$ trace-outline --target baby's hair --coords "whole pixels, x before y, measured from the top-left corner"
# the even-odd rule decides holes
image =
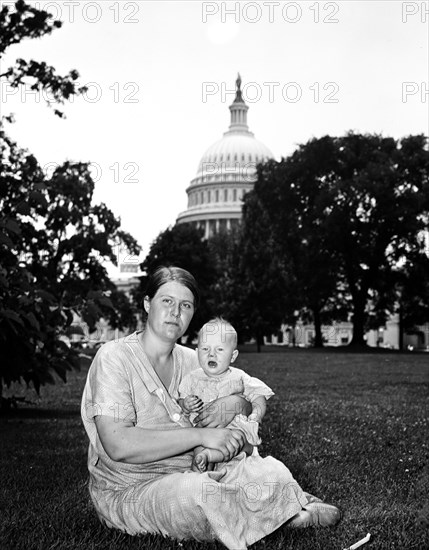
[[[198,345],[205,336],[205,335],[210,334],[214,334],[218,331],[218,327],[220,327],[222,341],[225,341],[226,335],[231,335],[233,343],[234,348],[236,348],[238,339],[237,336],[237,332],[229,321],[219,316],[212,319],[203,325],[200,330],[198,334]],[[213,330],[208,331],[206,327],[213,327]]]

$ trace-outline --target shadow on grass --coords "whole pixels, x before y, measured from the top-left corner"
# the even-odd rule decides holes
[[[48,419],[68,419],[80,417],[80,411],[78,408],[60,409],[57,408],[53,409],[44,409],[33,407],[19,407],[5,410],[0,409],[0,419]]]

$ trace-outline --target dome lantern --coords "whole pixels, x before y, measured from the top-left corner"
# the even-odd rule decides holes
[[[250,133],[248,128],[247,121],[247,115],[248,107],[244,101],[242,97],[241,84],[241,78],[239,72],[236,82],[236,96],[233,103],[229,107],[231,115],[231,121],[228,132],[227,131],[224,135],[234,132],[243,132]]]

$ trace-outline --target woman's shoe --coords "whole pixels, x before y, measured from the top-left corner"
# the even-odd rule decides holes
[[[312,526],[321,526],[323,527],[336,525],[341,519],[342,515],[339,509],[334,506],[321,502],[311,502],[305,506],[302,510],[287,523],[288,527],[299,528],[304,528]]]

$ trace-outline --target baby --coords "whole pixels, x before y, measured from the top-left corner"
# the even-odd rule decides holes
[[[230,366],[236,359],[238,355],[237,344],[237,333],[230,323],[221,318],[217,318],[205,324],[199,332],[198,341],[198,356],[200,367],[183,378],[179,387],[179,403],[185,413],[190,415],[191,423],[204,406],[220,397],[236,394],[243,395],[252,405],[252,412],[248,418],[241,414],[237,415],[227,427],[242,430],[251,445],[259,445],[261,441],[258,435],[258,425],[266,413],[266,400],[274,394],[270,388],[258,379],[250,376],[241,370]],[[199,446],[194,451],[193,470],[203,472],[213,468],[214,463],[223,461],[223,454],[217,451]]]

